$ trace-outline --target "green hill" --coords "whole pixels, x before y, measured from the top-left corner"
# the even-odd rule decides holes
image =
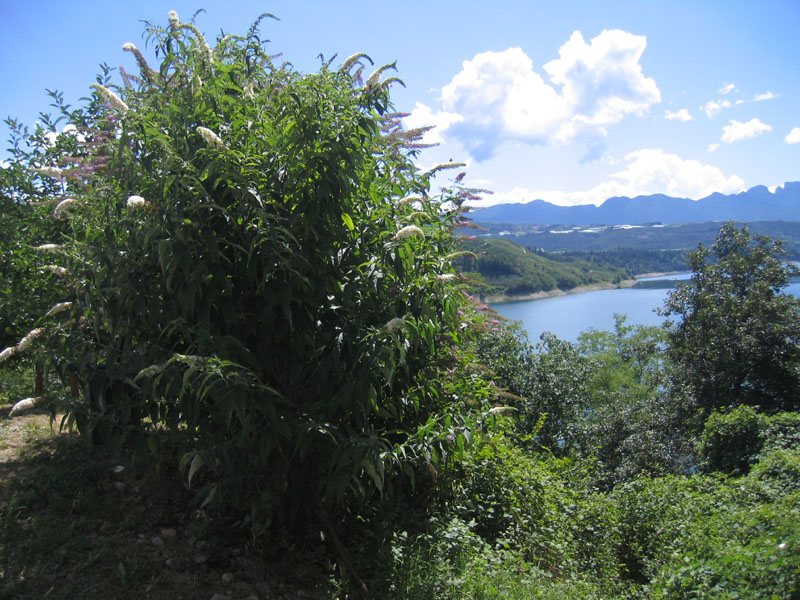
[[[484,284],[480,288],[480,294],[486,296],[520,296],[556,290],[568,291],[581,286],[601,284],[618,284],[627,277],[624,269],[570,257],[561,257],[557,261],[526,249],[508,240],[488,238],[482,238],[473,240],[464,240],[463,249],[474,253],[478,258],[462,257],[456,266]]]

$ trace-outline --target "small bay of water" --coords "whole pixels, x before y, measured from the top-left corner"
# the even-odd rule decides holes
[[[601,290],[539,299],[492,304],[492,308],[505,318],[521,321],[523,327],[528,333],[531,342],[538,342],[543,332],[551,332],[561,339],[575,342],[581,333],[591,328],[599,330],[614,330],[614,313],[627,315],[627,325],[661,325],[665,319],[654,311],[662,307],[670,289],[646,289],[633,287],[609,290]],[[680,274],[638,279],[638,281],[674,280],[689,279],[691,273]],[[800,296],[800,283],[792,283],[784,290],[788,293]]]

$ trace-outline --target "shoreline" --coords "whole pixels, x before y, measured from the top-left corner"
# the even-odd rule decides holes
[[[533,300],[595,291],[627,288],[632,287],[636,284],[638,279],[649,277],[662,277],[668,275],[677,274],[681,271],[673,272],[657,272],[641,274],[632,279],[622,280],[619,284],[615,284],[608,282],[602,282],[580,286],[566,290],[557,289],[516,296],[501,295],[487,296],[481,300],[488,304],[503,304],[513,302]]]

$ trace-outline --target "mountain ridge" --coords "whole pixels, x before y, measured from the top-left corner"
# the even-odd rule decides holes
[[[772,192],[765,186],[759,185],[738,193],[727,195],[716,192],[698,200],[668,196],[664,194],[642,195],[632,197],[616,196],[607,199],[600,205],[559,206],[540,199],[518,204],[500,204],[485,208],[472,210],[472,217],[476,222],[542,225],[557,224],[582,225],[638,225],[657,222],[669,224],[716,221],[739,221],[744,222],[770,220],[800,221],[800,181],[784,183]]]

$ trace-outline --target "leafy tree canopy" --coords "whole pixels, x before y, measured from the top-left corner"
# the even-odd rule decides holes
[[[693,274],[691,282],[670,293],[662,313],[679,318],[670,324],[668,354],[674,365],[674,383],[687,387],[702,410],[745,405],[759,406],[764,411],[797,410],[800,405],[800,301],[781,291],[798,271],[794,265],[782,263],[782,242],[759,235],[752,235],[746,227],[726,222],[711,249],[701,246],[688,257]]]

